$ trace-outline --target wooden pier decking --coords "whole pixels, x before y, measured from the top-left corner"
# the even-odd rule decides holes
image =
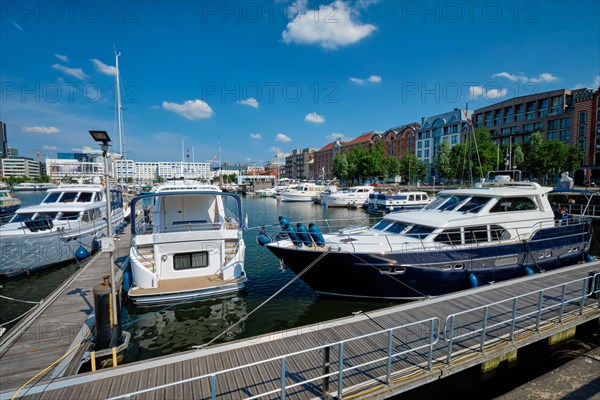
[[[600,262],[593,262],[426,300],[414,302],[377,311],[215,346],[70,377],[43,380],[36,386],[18,394],[34,398],[71,399],[94,399],[116,397],[164,399],[204,398],[241,399],[268,393],[264,398],[310,399],[322,397],[323,351],[330,352],[331,379],[328,391],[339,398],[341,393],[350,398],[384,398],[467,368],[600,317],[599,299],[584,295],[590,274],[600,272]],[[0,398],[11,398],[16,388],[3,383]],[[536,309],[541,303],[554,305]],[[39,363],[38,371],[48,364]],[[391,352],[397,354],[392,358],[386,356]],[[129,395],[147,389],[152,391]],[[24,363],[28,355],[21,353]],[[575,281],[572,287],[564,284]],[[486,322],[481,326],[482,314]]]
[[[93,313],[94,301],[92,289],[96,285],[102,283],[102,277],[110,274],[109,266],[109,254],[98,252],[91,258],[38,306],[35,310],[8,331],[0,341],[0,379],[2,390],[14,386],[19,387],[65,354],[73,345],[89,335],[91,323],[90,317]],[[130,232],[116,236],[116,245],[115,260],[122,259],[128,255],[130,243]],[[49,377],[61,372],[51,370]]]

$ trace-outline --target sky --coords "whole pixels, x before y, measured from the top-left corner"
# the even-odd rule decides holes
[[[115,94],[115,52],[119,52],[125,158],[141,161],[181,161],[183,144],[188,161],[216,161],[219,151],[223,162],[262,163],[306,147],[319,148],[334,140],[350,139],[369,131],[383,131],[457,108],[475,109],[513,97],[556,89],[600,86],[600,2],[596,1],[353,1],[153,1],[89,1],[48,2],[0,1],[0,118],[7,126],[9,146],[18,148],[21,156],[52,158],[59,152],[70,152],[97,147],[88,130],[106,130],[112,138],[113,150],[120,151]]]

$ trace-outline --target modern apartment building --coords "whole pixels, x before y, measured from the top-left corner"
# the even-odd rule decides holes
[[[14,158],[4,158],[0,159],[1,169],[3,177],[17,177],[38,178],[41,176],[40,171],[40,163],[37,161],[30,158],[24,157],[18,157]]]
[[[466,110],[458,109],[429,117],[423,117],[420,128],[416,132],[416,147],[415,154],[417,158],[427,164],[429,174],[433,173],[433,163],[441,142],[447,142],[452,146],[461,142],[462,133],[467,127],[468,120],[471,116],[471,112]]]
[[[543,133],[546,138],[550,140],[555,139],[560,140],[568,144],[576,144],[572,134],[573,118],[573,98],[572,91],[568,89],[552,91],[517,97],[482,108],[474,111],[473,118],[475,128],[487,127],[496,143],[502,145],[507,145],[511,142],[520,144],[529,142],[532,133],[538,131]]]
[[[297,149],[293,150],[291,155],[285,157],[285,177],[293,179],[315,179],[315,172],[313,167],[314,163],[314,154],[317,149],[315,148],[306,148],[304,149]]]

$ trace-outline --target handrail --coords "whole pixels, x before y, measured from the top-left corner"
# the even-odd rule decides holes
[[[553,315],[549,320],[556,318],[561,322],[563,317],[565,304],[580,301],[579,315],[583,315],[585,299],[600,292],[600,272],[592,275],[527,293],[452,314],[447,316],[444,322],[443,339],[448,342],[447,362],[450,363],[452,359],[452,348],[455,340],[479,334],[481,338],[479,346],[482,352],[489,330],[511,324],[508,334],[511,341],[514,339],[516,322],[535,316],[535,330],[539,333],[543,312],[559,309],[558,315]],[[465,329],[464,325],[457,328],[456,323],[457,318],[464,315],[473,314],[483,312],[483,318],[470,321],[466,333],[456,334],[455,329]],[[492,307],[505,305],[503,312],[507,314],[507,305],[510,309],[510,317],[502,320],[494,319],[494,323],[488,325],[490,311]],[[519,308],[520,300],[531,296],[537,296],[537,307],[528,313]],[[556,302],[556,296],[548,298],[556,303],[544,306],[545,295],[553,289],[561,289],[560,302]],[[582,284],[581,290],[573,290],[568,293],[576,293],[571,297],[567,297],[567,285],[577,285],[578,282]],[[600,308],[600,299],[596,307]],[[531,309],[531,303],[527,308]]]
[[[426,356],[425,368],[431,371],[433,360],[433,346],[440,340],[440,321],[436,316],[427,319],[373,332],[334,342],[254,362],[173,382],[112,397],[108,400],[127,399],[133,396],[151,392],[181,384],[209,378],[211,395],[214,400],[217,395],[217,378],[224,374],[269,363],[280,362],[280,377],[272,377],[274,381],[280,382],[280,387],[245,398],[252,399],[275,394],[279,394],[280,398],[284,399],[286,390],[290,389],[323,379],[338,376],[338,398],[343,389],[344,373],[370,365],[386,361],[386,382],[391,382],[391,364],[394,358],[406,354],[417,352],[421,350],[428,349]],[[286,370],[287,360],[292,357],[312,352],[325,351],[338,346],[338,362],[331,362],[330,366],[338,369],[331,372],[323,373],[318,376],[300,380],[300,376],[296,376],[292,384],[286,384],[287,374]],[[355,341],[387,333],[387,355],[348,367],[344,358],[344,346]],[[423,325],[430,328],[424,331],[426,334],[416,338],[415,342],[427,340],[424,344],[401,351],[394,351],[393,340],[395,331],[419,325]]]

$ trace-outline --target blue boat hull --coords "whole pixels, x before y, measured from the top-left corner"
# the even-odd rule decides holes
[[[442,251],[422,252],[356,253],[332,251],[301,275],[301,279],[314,290],[325,295],[365,298],[392,299],[414,299],[445,294],[481,285],[515,278],[529,274],[568,266],[584,260],[589,247],[591,236],[589,223],[544,229],[540,231],[529,241],[504,245],[464,247]],[[272,244],[266,246],[296,274],[302,272],[322,254],[323,249],[290,247],[282,247]]]

